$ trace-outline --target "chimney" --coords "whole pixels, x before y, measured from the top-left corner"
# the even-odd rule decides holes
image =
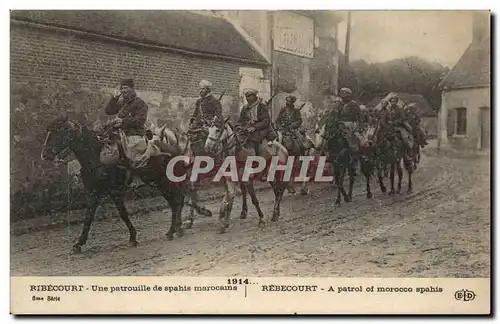
[[[472,14],[473,29],[472,36],[472,43],[477,44],[481,42],[485,38],[490,36],[490,11],[473,11]]]

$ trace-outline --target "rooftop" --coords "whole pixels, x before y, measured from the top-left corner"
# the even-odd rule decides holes
[[[257,64],[268,65],[267,60],[236,30],[232,24],[222,18],[199,14],[188,11],[177,10],[44,10],[13,10],[11,14],[11,19],[51,26],[76,30],[104,36],[174,49],[188,51],[194,53],[217,55],[221,58],[225,58],[244,61]]]
[[[490,36],[477,43],[472,42],[454,67],[444,78],[439,85],[441,89],[450,89],[469,88],[490,86]]]

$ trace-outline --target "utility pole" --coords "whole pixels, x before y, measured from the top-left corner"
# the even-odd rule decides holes
[[[343,84],[339,84],[339,89],[349,83],[350,71],[349,63],[350,61],[350,49],[351,27],[351,12],[349,11],[348,10],[347,17],[346,38],[344,54],[344,68],[342,74],[342,80],[341,80]]]
[[[274,13],[272,10],[269,14],[268,19],[269,17],[268,23],[270,35],[270,52],[271,66],[270,89],[270,96],[272,96],[273,95],[274,87],[276,87],[276,66],[275,62],[274,41],[274,27],[275,29],[274,22]],[[275,106],[275,100],[273,99],[271,103],[270,116],[272,122],[273,120],[273,114]]]
[[[346,38],[345,51],[345,61],[346,65],[349,65],[350,46],[351,26],[351,13],[352,12],[348,11],[347,18]]]

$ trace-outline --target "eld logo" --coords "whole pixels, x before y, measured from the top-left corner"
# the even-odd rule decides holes
[[[456,291],[455,294],[455,299],[457,300],[461,300],[465,302],[471,301],[475,299],[476,295],[474,292],[466,289],[461,289],[463,290]]]

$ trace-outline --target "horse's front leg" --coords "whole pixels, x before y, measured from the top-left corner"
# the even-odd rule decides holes
[[[219,226],[218,233],[223,234],[229,226],[230,215],[234,201],[235,191],[234,183],[227,179],[224,179],[224,185],[226,193],[221,204],[219,214]]]
[[[341,195],[344,190],[343,187],[343,171],[341,166],[339,165],[335,165],[334,168],[334,173],[335,183],[337,187],[337,198],[335,202],[335,206],[340,206],[341,202]]]
[[[394,185],[395,169],[395,163],[391,163],[390,166],[390,175],[391,189],[389,193],[389,195],[394,195],[395,193]]]
[[[190,211],[186,220],[183,224],[183,228],[189,229],[193,227],[194,221],[194,212],[205,217],[212,217],[212,212],[200,204],[199,193],[198,195],[199,189],[199,185],[192,182],[189,182],[186,196],[187,195],[191,203]]]
[[[349,189],[347,197],[348,198],[347,201],[345,196],[344,199],[347,202],[351,202],[352,200],[352,196],[353,188],[355,180],[356,174],[356,169],[355,171],[356,164],[350,164],[349,167],[348,171],[349,179]]]
[[[73,253],[81,253],[81,247],[87,243],[90,227],[94,219],[96,210],[100,203],[102,199],[99,193],[91,194],[89,206],[85,217],[81,234],[77,242],[73,246]]]
[[[122,194],[120,193],[113,193],[112,192],[111,197],[119,213],[120,217],[127,227],[129,231],[130,235],[129,241],[129,245],[136,247],[138,244],[136,237],[137,237],[137,232],[131,221],[130,222],[129,214],[125,206],[124,202],[124,198]]]
[[[402,170],[401,161],[397,161],[399,162],[396,164],[398,176],[398,182],[397,193],[399,194],[401,191],[402,181],[403,175],[404,175]]]
[[[184,203],[185,196],[185,192],[180,188],[172,187],[168,182],[166,178],[157,179],[156,183],[157,187],[162,195],[168,203],[170,207],[172,215],[171,220],[171,224],[169,229],[166,234],[167,240],[173,240],[173,234],[176,233],[179,237],[184,235],[184,230],[182,227],[182,210]]]
[[[258,199],[255,190],[254,185],[252,180],[250,180],[247,184],[248,192],[251,198],[252,203],[256,209],[258,213],[259,221],[259,227],[263,227],[265,224],[264,219],[264,215],[260,207]]]
[[[371,177],[372,173],[372,169],[370,168],[368,171],[367,166],[366,168],[363,173],[364,173],[366,181],[366,187],[367,195],[367,199],[372,199],[373,197],[370,186]]]
[[[302,183],[301,187],[300,194],[304,196],[309,194],[308,181],[306,180],[305,179]],[[298,162],[300,160],[296,159],[298,165],[299,171],[300,173],[302,170],[302,164]],[[303,156],[310,156],[309,151],[302,152]],[[307,177],[308,176],[310,172],[309,173],[309,169],[310,171],[309,164],[307,170],[305,177]],[[303,163],[305,163],[304,161]]]
[[[200,201],[198,193],[200,189],[201,185],[200,183],[192,183],[192,185],[194,193],[194,198],[196,202],[193,206],[198,214],[203,216],[206,217],[212,217],[212,212],[208,209],[206,208],[204,204]]]
[[[242,208],[240,216],[240,219],[246,219],[247,217],[248,212],[247,199],[247,184],[242,181],[241,183],[240,181],[240,186],[242,202]]]
[[[307,195],[309,194],[308,181],[304,181],[302,185],[301,192],[300,190],[301,195]]]
[[[418,145],[414,145],[412,160],[414,169],[416,169],[418,164],[419,157],[419,147]]]
[[[387,190],[383,181],[383,165],[380,163],[378,163],[377,166],[377,176],[379,185],[382,193],[386,193],[387,191]]]
[[[273,215],[271,219],[271,222],[277,222],[280,216],[280,204],[283,197],[284,192],[285,188],[289,185],[285,182],[277,181],[273,183],[270,185],[274,188],[273,189],[275,196],[275,200],[273,212]]]
[[[408,187],[407,194],[412,193],[412,179],[413,169],[411,163],[411,161],[405,161],[405,168],[408,174],[409,179],[408,180]]]
[[[189,182],[188,187],[189,185],[188,192],[188,197],[191,204],[190,209],[190,211],[186,221],[184,222],[183,223],[183,227],[187,229],[193,228],[192,227],[194,223],[194,212],[198,205],[198,196],[197,189],[194,184],[195,183]]]

